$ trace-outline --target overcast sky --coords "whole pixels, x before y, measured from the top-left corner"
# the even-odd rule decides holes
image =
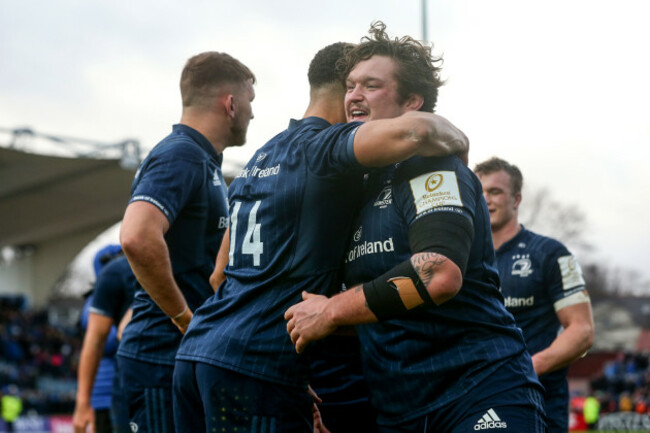
[[[601,260],[609,266],[638,270],[649,278],[650,232],[648,221],[650,181],[646,172],[650,141],[650,59],[648,55],[650,3],[645,1],[553,0],[430,0],[427,4],[428,35],[436,53],[444,55],[443,77],[448,83],[441,89],[437,110],[465,131],[471,140],[470,166],[495,154],[520,166],[530,189],[548,188],[555,200],[579,207],[587,216],[586,237],[597,249],[589,258]],[[207,50],[226,51],[251,67],[258,79],[248,142],[243,148],[225,151],[226,166],[241,164],[270,137],[286,127],[289,118],[303,116],[308,94],[306,70],[315,51],[335,41],[358,42],[374,19],[384,20],[390,35],[422,37],[421,0],[293,0],[183,0],[92,1],[82,0],[0,0],[0,128],[30,127],[38,132],[110,142],[135,137],[147,150],[168,133],[180,117],[179,73],[188,57]]]

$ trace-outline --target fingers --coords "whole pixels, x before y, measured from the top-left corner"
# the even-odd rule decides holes
[[[295,341],[297,337],[297,333],[294,333],[295,327],[295,321],[296,320],[292,319],[288,322],[287,323],[287,331],[290,336],[292,343],[296,344],[295,343]]]
[[[294,305],[287,310],[286,311],[284,315],[284,319],[288,321],[292,319],[294,314],[295,309],[297,304],[295,305]]]
[[[303,338],[302,337],[298,337],[298,338],[294,344],[295,344],[296,352],[300,355],[303,351],[306,345]]]
[[[322,403],[322,400],[313,389],[310,384],[308,387],[308,392],[309,394],[312,398],[315,403]],[[316,411],[318,408],[316,405],[315,407]]]
[[[292,318],[287,324],[287,332],[289,333],[291,340],[295,347],[295,349],[298,354],[302,353],[306,344],[298,331],[295,326],[295,319]]]

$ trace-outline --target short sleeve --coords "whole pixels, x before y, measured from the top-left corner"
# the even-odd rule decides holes
[[[557,242],[551,254],[549,255],[545,264],[545,275],[547,291],[549,296],[555,304],[563,300],[583,291],[585,288],[585,283],[580,265],[574,256],[569,252],[565,246]]]
[[[121,274],[121,269],[118,265],[117,261],[113,261],[106,266],[97,279],[90,308],[90,312],[108,317],[114,320],[120,317],[125,300],[126,290],[124,286],[125,282],[125,276]]]
[[[166,216],[170,223],[174,221],[195,190],[200,187],[204,175],[203,170],[203,162],[197,159],[184,158],[172,152],[167,152],[155,156],[145,162],[137,175],[129,204],[136,201],[146,201],[156,206]]]
[[[472,220],[474,215],[476,199],[476,186],[471,177],[460,161],[456,157],[434,158],[422,158],[416,157],[401,165],[396,176],[397,181],[394,186],[397,202],[406,221],[409,226],[422,217],[440,212],[455,214]]]
[[[322,130],[310,137],[305,136],[305,150],[309,168],[313,173],[322,176],[345,172],[351,170],[363,170],[363,166],[358,163],[354,154],[354,137],[361,123],[358,122],[335,124]]]

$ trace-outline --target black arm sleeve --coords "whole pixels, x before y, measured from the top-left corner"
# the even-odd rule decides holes
[[[472,221],[463,215],[450,212],[435,212],[417,219],[409,228],[409,240],[412,253],[427,252],[434,252],[445,256],[456,264],[464,276],[474,236],[474,229]]]

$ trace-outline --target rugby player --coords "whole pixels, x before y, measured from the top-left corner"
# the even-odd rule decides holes
[[[545,407],[551,433],[566,433],[569,429],[569,390],[566,376],[569,364],[585,354],[593,343],[594,327],[590,301],[580,267],[576,259],[563,244],[554,239],[537,234],[525,228],[518,220],[518,211],[522,198],[523,175],[517,167],[502,159],[493,157],[475,166],[474,171],[479,177],[490,214],[491,229],[501,283],[501,291],[505,299],[505,306],[514,316],[518,326],[522,329],[535,370],[545,389]]]
[[[206,52],[189,58],[183,70],[180,85],[183,107],[180,123],[173,126],[172,132],[155,146],[140,166],[133,183],[131,199],[126,209],[120,232],[120,241],[140,286],[134,296],[131,320],[126,327],[118,351],[118,365],[124,394],[129,406],[129,414],[132,431],[163,433],[174,431],[172,404],[172,380],[176,351],[194,310],[213,293],[209,280],[228,219],[225,182],[221,173],[222,153],[226,147],[244,145],[249,122],[253,116],[251,103],[254,98],[254,75],[246,66],[226,53]]]

